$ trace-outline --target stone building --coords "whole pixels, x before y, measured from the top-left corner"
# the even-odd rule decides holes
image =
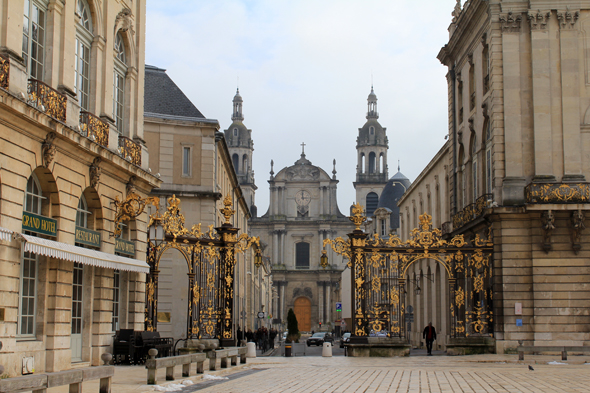
[[[320,322],[323,328],[332,329],[339,316],[336,311],[336,302],[342,300],[342,286],[341,275],[345,265],[341,257],[328,250],[328,266],[324,268],[320,266],[320,258],[324,240],[328,238],[345,237],[353,228],[350,222],[340,211],[337,204],[337,183],[335,166],[332,178],[322,169],[312,164],[302,151],[301,157],[291,166],[282,169],[274,176],[271,162],[270,193],[270,205],[268,211],[261,217],[253,217],[250,223],[253,235],[260,236],[262,242],[266,247],[264,254],[271,258],[272,265],[273,285],[276,289],[276,315],[286,328],[286,320],[288,309],[293,308],[298,320],[300,331],[320,330]]]
[[[590,162],[588,158],[590,90],[588,86],[588,50],[590,18],[590,1],[568,1],[552,2],[529,0],[525,1],[471,0],[462,6],[458,0],[449,29],[449,41],[437,56],[448,69],[449,146],[445,154],[443,148],[430,164],[434,169],[415,182],[408,195],[399,203],[407,221],[415,220],[414,205],[419,199],[418,192],[439,183],[447,188],[449,197],[444,203],[441,217],[443,233],[473,239],[475,235],[483,236],[491,228],[494,242],[493,273],[493,290],[484,296],[493,306],[493,320],[481,321],[494,337],[479,341],[500,353],[517,346],[520,339],[527,345],[588,345],[590,338],[588,327],[590,316],[588,285],[589,237],[584,223],[589,205],[589,186],[585,179],[590,173]],[[425,321],[435,317],[427,312]]]
[[[145,39],[145,2],[80,0],[76,1],[12,0],[4,3],[0,15],[0,149],[0,340],[0,361],[10,376],[36,372],[65,370],[75,365],[98,365],[103,352],[112,352],[113,332],[124,327],[143,331],[145,291],[146,212],[120,224],[121,235],[115,236],[116,200],[122,201],[131,195],[147,196],[161,182],[148,170],[148,151],[143,140],[143,70]]]
[[[202,224],[203,232],[211,226],[218,227],[225,221],[219,210],[223,207],[222,199],[229,194],[232,198],[234,213],[232,224],[240,229],[240,233],[249,233],[250,210],[233,166],[229,149],[217,120],[206,118],[194,105],[163,69],[145,65],[145,113],[144,118],[145,140],[151,151],[150,166],[154,172],[159,172],[163,183],[158,189],[154,189],[152,195],[160,197],[161,211],[164,211],[167,198],[175,194],[181,201],[180,207],[185,218],[185,226],[189,228],[193,225]],[[179,251],[171,249],[164,253],[159,264],[158,309],[158,331],[164,336],[179,339],[187,337],[188,283],[188,264]],[[263,284],[268,287],[269,276],[264,269],[254,267],[253,249],[243,254],[237,254],[234,285],[234,323],[236,330],[238,325],[254,327],[258,309],[250,304],[253,292]]]

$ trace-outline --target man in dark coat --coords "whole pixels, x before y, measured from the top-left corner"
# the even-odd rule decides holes
[[[433,341],[436,340],[436,331],[431,322],[429,322],[428,326],[426,326],[423,332],[423,337],[425,340],[428,353],[428,356],[432,356],[432,349]]]

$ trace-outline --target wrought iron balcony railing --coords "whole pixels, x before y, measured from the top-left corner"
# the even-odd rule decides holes
[[[3,55],[0,55],[0,88],[7,89],[8,89],[9,85],[9,77],[10,65],[10,61],[8,57]]]
[[[489,88],[489,74],[485,76],[483,80],[483,90],[484,94],[488,92]]]
[[[55,119],[62,122],[66,122],[67,97],[43,82],[35,79],[29,79],[28,84],[28,103]]]
[[[453,230],[456,230],[470,222],[482,216],[486,208],[490,207],[492,203],[493,194],[485,194],[477,198],[476,202],[468,205],[461,211],[454,215],[452,219],[452,224]]]
[[[547,204],[552,203],[590,203],[590,183],[531,183],[525,187],[525,197],[527,203],[543,203]]]
[[[94,141],[100,145],[104,147],[108,147],[109,133],[109,125],[101,120],[101,119],[86,111],[80,111],[80,127],[82,135],[83,135]]]
[[[119,137],[119,149],[120,153],[123,157],[125,159],[138,166],[141,166],[141,146],[137,143],[130,139],[121,135]]]

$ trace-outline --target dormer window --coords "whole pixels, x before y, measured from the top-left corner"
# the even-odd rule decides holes
[[[375,133],[375,128],[372,126],[370,126],[369,130],[369,134],[372,135],[376,134]]]
[[[233,130],[233,136],[236,137],[238,136],[238,130],[239,129],[235,128]]]

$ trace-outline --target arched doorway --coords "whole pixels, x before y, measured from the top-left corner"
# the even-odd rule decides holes
[[[307,332],[311,331],[311,302],[309,298],[304,297],[300,297],[295,299],[294,306],[294,312],[297,318],[299,331]]]

